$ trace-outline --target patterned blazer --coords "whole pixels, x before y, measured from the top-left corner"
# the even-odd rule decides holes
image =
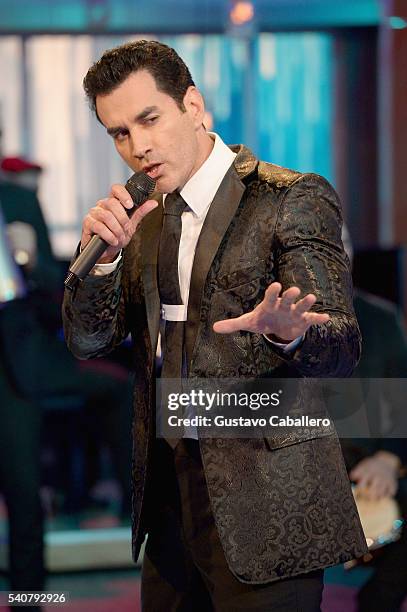
[[[341,241],[341,215],[338,197],[328,182],[316,174],[302,174],[257,160],[246,147],[231,147],[237,154],[212,203],[200,235],[193,264],[186,327],[186,354],[189,377],[349,377],[360,355],[360,336],[352,305],[352,289],[348,263]],[[213,513],[229,567],[241,582],[263,583],[340,563],[366,553],[366,546],[335,430],[300,428],[290,435],[277,434],[263,439],[200,439],[201,452]],[[154,360],[159,330],[160,304],[157,285],[157,253],[162,220],[162,203],[146,217],[124,253],[120,266],[106,277],[88,277],[73,294],[66,292],[63,308],[66,342],[77,357],[85,359],[105,354],[131,333],[133,340],[135,378],[133,438],[133,555],[136,560],[141,543],[151,526],[149,469],[155,428],[155,383]],[[297,284],[303,295],[312,291],[318,298],[313,310],[329,313],[331,319],[324,325],[311,327],[294,353],[287,355],[259,334],[241,332],[228,335],[216,335],[211,328],[215,321],[249,312],[262,300],[267,286],[277,279],[285,289]],[[312,410],[313,398],[304,393],[302,406]]]

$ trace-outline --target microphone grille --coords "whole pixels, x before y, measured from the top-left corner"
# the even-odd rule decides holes
[[[127,190],[130,194],[135,204],[139,204],[149,196],[154,191],[156,182],[143,172],[137,172],[130,177],[125,186]]]

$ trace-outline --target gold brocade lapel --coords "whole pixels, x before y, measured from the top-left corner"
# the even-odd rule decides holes
[[[212,263],[224,236],[236,212],[245,189],[242,179],[252,173],[259,162],[247,148],[240,146],[238,148],[230,147],[237,152],[237,156],[225,176],[218,190],[206,216],[198,241],[192,270],[188,306],[188,314],[185,335],[185,345],[188,370],[190,366],[199,326],[201,303],[205,282]]]
[[[149,213],[143,220],[141,227],[141,246],[142,272],[146,309],[150,336],[153,353],[155,354],[158,339],[160,315],[160,301],[157,282],[157,265],[159,241],[161,232],[163,213],[163,205],[162,196],[153,194],[152,199],[156,199],[159,203],[158,207]]]

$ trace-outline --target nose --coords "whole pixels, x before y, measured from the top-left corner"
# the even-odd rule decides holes
[[[145,130],[139,129],[133,129],[130,135],[131,139],[131,148],[132,156],[140,160],[146,157],[151,150],[151,145],[150,140],[148,135]]]

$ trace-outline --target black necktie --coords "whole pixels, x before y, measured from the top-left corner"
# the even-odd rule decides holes
[[[178,261],[179,247],[182,229],[182,225],[181,216],[187,205],[181,196],[175,192],[166,197],[165,204],[163,225],[160,240],[158,263],[158,281],[161,303],[172,305],[182,305],[182,301],[180,293],[178,269]]]
[[[160,240],[158,259],[158,284],[161,302],[165,311],[165,305],[182,305],[179,282],[178,265],[179,247],[182,229],[182,223],[181,216],[187,205],[178,193],[172,193],[167,196],[165,200],[163,225]],[[162,339],[163,357],[161,375],[161,379],[181,379],[182,373],[184,337],[184,321],[166,321]],[[174,448],[182,435],[176,437],[172,439],[166,438],[170,445]]]

